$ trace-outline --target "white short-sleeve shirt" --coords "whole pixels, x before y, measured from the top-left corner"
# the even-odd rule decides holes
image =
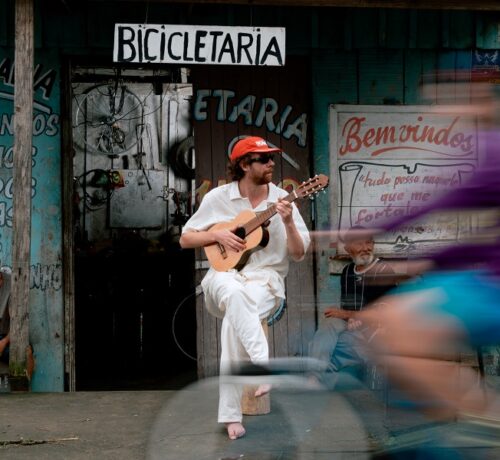
[[[278,198],[287,196],[288,192],[269,182],[269,191],[267,199],[263,200],[256,208],[252,208],[250,201],[245,197],[241,196],[237,180],[213,189],[205,195],[198,209],[185,225],[183,229],[183,233],[190,231],[203,231],[208,229],[214,224],[234,219],[241,211],[251,209],[256,212],[263,211],[277,202]],[[258,280],[269,285],[271,292],[279,298],[285,298],[284,279],[288,272],[289,262],[286,230],[281,218],[277,213],[270,219],[269,232],[269,242],[266,247],[252,253],[244,267],[237,273],[247,279]],[[304,247],[304,253],[308,249],[310,242],[310,236],[303,219],[296,206],[292,202],[293,210],[293,219],[296,227],[302,239]],[[202,282],[202,287],[205,293],[212,277],[218,273],[211,267]]]

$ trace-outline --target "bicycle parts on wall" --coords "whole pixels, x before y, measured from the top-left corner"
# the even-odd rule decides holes
[[[178,243],[180,228],[189,216],[194,162],[192,130],[189,113],[192,88],[186,81],[173,81],[170,75],[146,70],[82,69],[72,74],[73,102],[74,188],[75,244],[76,389],[81,390],[118,389],[172,389],[184,378],[196,378],[196,363],[186,355],[196,356],[196,326],[195,309],[192,303],[194,288],[194,258],[192,252],[180,250]],[[182,335],[182,351],[168,325],[175,321],[177,335]],[[176,308],[181,301],[187,307],[176,313]]]
[[[189,136],[175,146],[169,151],[168,158],[169,163],[172,167],[177,176],[191,180],[195,178],[195,169],[193,165],[194,161],[194,136]]]
[[[129,150],[137,144],[136,126],[143,117],[143,105],[139,97],[124,85],[101,84],[90,88],[78,105],[74,129],[79,140],[85,143],[86,147],[91,151],[107,155],[118,155]]]

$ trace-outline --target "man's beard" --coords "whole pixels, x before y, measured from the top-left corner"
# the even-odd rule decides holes
[[[354,262],[356,266],[366,266],[372,263],[375,258],[373,253],[368,253],[370,254],[359,255],[352,257],[353,261]]]
[[[255,176],[253,180],[256,185],[265,185],[271,182],[272,180],[273,174],[272,170],[271,172],[265,173],[260,176]]]

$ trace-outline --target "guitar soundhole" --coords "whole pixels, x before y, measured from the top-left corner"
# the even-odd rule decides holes
[[[234,233],[240,238],[245,240],[246,234],[244,227],[238,227],[235,231]]]

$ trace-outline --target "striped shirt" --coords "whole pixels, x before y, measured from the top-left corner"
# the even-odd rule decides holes
[[[385,294],[391,289],[395,287],[395,275],[394,271],[389,264],[380,259],[375,259],[364,271],[360,272],[356,270],[354,261],[344,267],[341,276],[341,308],[345,310],[359,311],[369,304]]]

